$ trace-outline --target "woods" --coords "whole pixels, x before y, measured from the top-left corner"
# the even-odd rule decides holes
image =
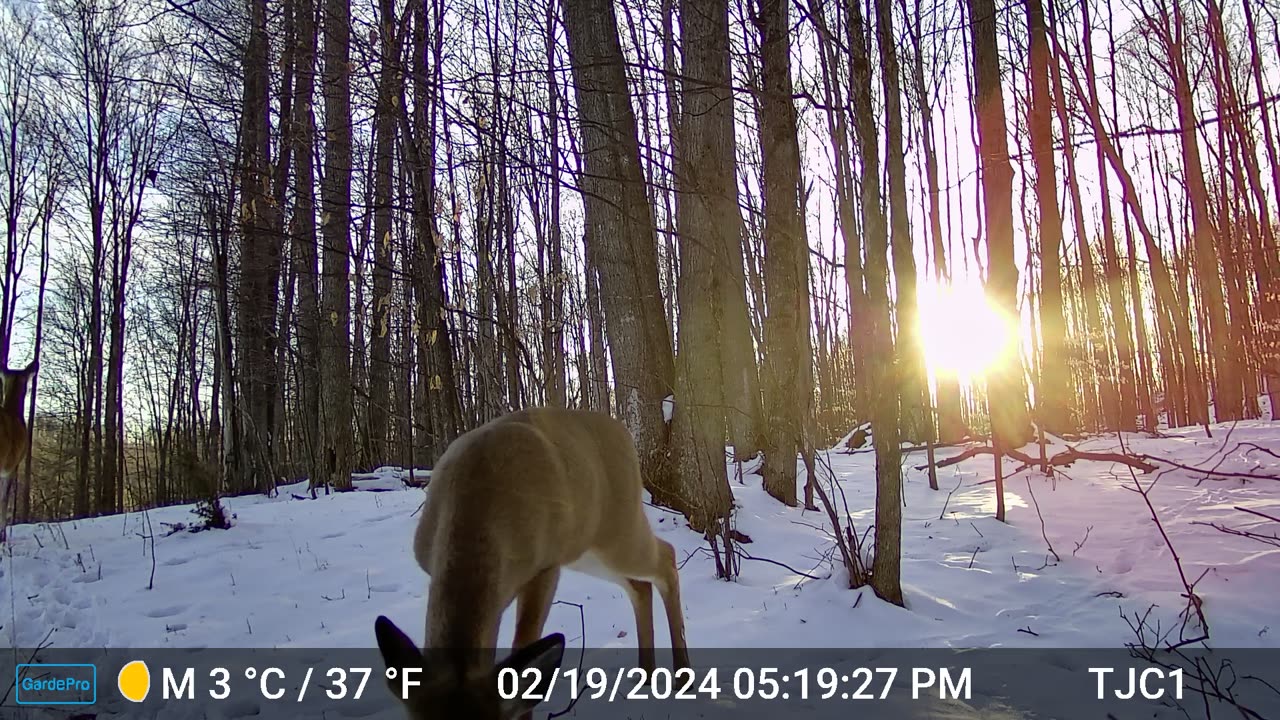
[[[1253,0],[1137,0],[1121,3],[768,0],[421,0],[194,0],[42,0],[0,7],[0,207],[5,219],[0,365],[41,364],[26,393],[33,452],[8,495],[15,520],[58,520],[261,492],[307,477],[312,493],[351,490],[351,474],[390,465],[428,470],[457,435],[511,409],[544,404],[606,411],[625,422],[635,439],[652,502],[681,512],[700,533],[732,539],[734,464],[760,460],[764,489],[781,504],[813,506],[814,455],[868,422],[876,456],[875,559],[869,578],[879,596],[898,603],[903,446],[988,438],[995,452],[1014,456],[1041,431],[1062,435],[1152,430],[1274,415],[1280,395],[1277,100],[1278,7]],[[947,300],[967,288],[986,299],[973,306]]]

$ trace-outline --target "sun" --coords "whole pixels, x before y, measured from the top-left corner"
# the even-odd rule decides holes
[[[1016,347],[1016,329],[1010,317],[990,300],[979,282],[970,281],[950,284],[924,284],[918,287],[919,336],[926,365],[934,378],[953,378],[966,385],[980,381],[1014,354]]]

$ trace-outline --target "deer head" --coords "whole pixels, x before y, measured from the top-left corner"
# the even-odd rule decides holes
[[[411,720],[441,720],[457,718],[471,720],[510,720],[532,710],[539,701],[519,697],[508,699],[500,696],[498,678],[503,669],[512,668],[519,674],[531,667],[541,672],[540,685],[545,686],[552,672],[556,672],[563,656],[565,638],[561,633],[553,633],[523,648],[517,649],[505,660],[490,668],[463,662],[449,662],[453,655],[428,651],[426,655],[388,618],[379,615],[375,623],[376,638],[386,666],[400,670],[388,682],[393,694],[403,702]],[[419,684],[406,686],[404,668],[418,668],[420,672],[411,671],[411,681]]]

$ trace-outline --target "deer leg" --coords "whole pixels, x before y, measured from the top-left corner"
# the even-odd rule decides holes
[[[662,599],[668,622],[676,668],[686,668],[691,667],[687,648],[680,590],[679,576],[676,564],[674,547],[669,542],[658,540],[658,566],[655,576],[654,583]]]
[[[627,579],[625,586],[627,593],[633,607],[635,617],[640,666],[651,673],[655,669],[656,663],[654,644],[653,609],[653,588],[650,582],[643,580]]]
[[[527,646],[540,639],[557,589],[560,572],[559,568],[552,568],[543,571],[537,575],[520,590],[517,600],[517,619],[513,645],[513,651]]]
[[[521,589],[517,598],[517,618],[512,651],[526,647],[541,638],[544,626],[557,589],[561,569],[557,567],[545,570],[537,575]],[[532,720],[533,712],[529,710],[517,716],[516,720]]]

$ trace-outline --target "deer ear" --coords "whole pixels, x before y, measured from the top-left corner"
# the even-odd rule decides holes
[[[539,686],[545,687],[562,662],[565,646],[565,636],[560,633],[553,633],[523,648],[516,650],[494,670],[496,674],[507,668],[515,669],[523,678],[523,671],[532,668],[540,673]],[[509,700],[504,700],[502,704],[502,717],[512,718],[533,709],[543,698],[529,699],[527,694],[522,693]]]
[[[379,648],[385,663],[389,667],[403,668],[408,667],[420,667],[422,663],[422,653],[407,635],[390,620],[384,616],[379,616],[375,622],[375,634]]]

